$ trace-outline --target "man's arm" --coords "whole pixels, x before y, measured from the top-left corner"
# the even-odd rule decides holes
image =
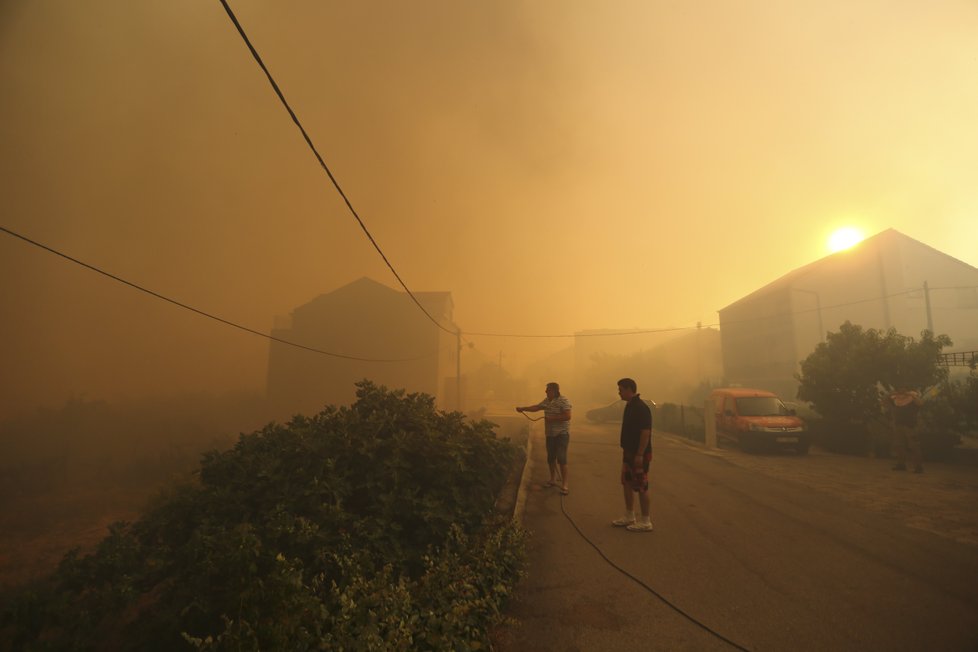
[[[538,404],[536,405],[521,407],[517,406],[516,409],[517,412],[535,412],[545,408]]]
[[[651,436],[651,428],[641,430],[639,444],[635,455],[635,459],[644,459],[644,453],[649,443]]]

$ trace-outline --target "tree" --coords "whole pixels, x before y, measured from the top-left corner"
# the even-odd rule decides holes
[[[928,330],[922,331],[919,341],[897,333],[895,329],[884,331],[863,328],[846,320],[837,333],[831,332],[801,364],[801,373],[795,377],[800,381],[797,398],[810,402],[825,419],[836,424],[864,424],[879,416],[879,394],[881,389],[888,392],[899,385],[922,390],[946,380],[948,370],[939,363],[942,349],[952,343],[947,335],[936,336]]]
[[[240,438],[232,449],[205,454],[195,483],[171,489],[135,523],[116,523],[94,552],[83,556],[78,549],[65,556],[57,572],[0,603],[0,649],[149,650],[487,649],[489,631],[521,572],[523,530],[493,513],[493,505],[518,453],[510,442],[498,440],[488,421],[469,422],[460,413],[436,411],[432,396],[387,390],[365,381],[357,385],[357,401],[349,407],[329,407],[314,417],[295,416],[288,424],[273,424]]]

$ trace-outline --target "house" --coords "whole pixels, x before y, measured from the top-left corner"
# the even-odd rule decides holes
[[[954,344],[947,351],[973,351],[978,349],[978,269],[890,228],[851,247],[791,272],[719,311],[723,365],[727,383],[773,390],[786,397],[795,397],[798,382],[793,379],[802,362],[829,331],[835,332],[847,320],[866,329],[896,329],[900,334],[918,338],[924,329],[950,336]]]
[[[413,292],[416,302],[405,292],[400,292],[367,278],[362,278],[294,309],[286,322],[273,329],[269,356],[267,393],[273,408],[290,413],[315,414],[328,405],[349,405],[355,398],[355,382],[366,379],[389,388],[431,394],[441,409],[455,409],[461,384],[457,381],[458,328],[453,322],[453,304],[450,292]],[[418,304],[441,326],[437,325],[420,310]]]

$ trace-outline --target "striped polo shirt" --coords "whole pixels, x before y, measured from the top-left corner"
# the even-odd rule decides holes
[[[570,402],[565,396],[559,396],[553,399],[546,399],[537,405],[549,416],[557,416],[565,411],[569,411],[572,407]],[[551,437],[569,433],[569,421],[547,421],[545,429],[547,437]]]

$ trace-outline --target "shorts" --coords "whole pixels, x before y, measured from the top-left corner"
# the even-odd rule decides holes
[[[549,464],[557,463],[563,465],[567,465],[567,452],[569,441],[569,433],[565,433],[546,437],[547,460]]]
[[[623,452],[623,457],[621,477],[621,482],[623,486],[630,486],[634,491],[645,493],[648,491],[648,473],[652,456],[650,452],[646,452],[643,456],[643,462],[641,467],[634,466],[634,460],[635,454],[631,452]]]

